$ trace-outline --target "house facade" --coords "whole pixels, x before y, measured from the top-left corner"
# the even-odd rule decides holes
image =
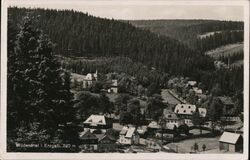
[[[71,82],[74,83],[78,83],[74,85],[78,85],[82,87],[83,88],[90,88],[93,84],[93,82],[98,80],[98,73],[97,71],[94,73],[88,73],[87,75],[83,75],[75,73],[71,73]]]
[[[174,114],[175,113],[177,114],[179,118],[183,119],[185,124],[187,124],[189,126],[193,126],[192,120],[192,116],[195,111],[196,111],[196,107],[195,105],[187,104],[177,104],[174,110]],[[206,108],[198,108],[198,110],[201,118],[202,117],[206,117],[207,112]]]
[[[178,127],[184,124],[184,120],[180,118],[176,115],[176,113],[169,111],[165,109],[163,113],[164,115],[164,117],[166,124],[164,127],[168,129],[173,129],[175,126]]]
[[[118,81],[114,79],[112,80],[111,81],[111,85],[109,90],[108,88],[108,93],[118,93]]]
[[[223,105],[223,115],[225,116],[230,116],[228,117],[233,116],[235,115],[233,113],[234,109],[234,104],[231,98],[230,97],[220,96],[222,97],[218,97],[221,102]]]
[[[243,150],[243,138],[240,134],[228,132],[224,132],[220,138],[219,141],[219,149],[225,151],[233,153],[234,152],[242,152]]]
[[[119,138],[118,142],[125,145],[139,144],[139,141],[140,137],[135,127],[130,127],[124,126],[126,127],[123,127],[119,135]]]
[[[80,148],[86,151],[96,151],[98,146],[98,139],[95,135],[90,132],[90,130],[86,130],[82,132],[82,134],[81,132],[79,136],[80,140],[80,144],[79,148]]]
[[[90,130],[91,133],[96,132],[98,129],[101,133],[105,133],[107,129],[113,128],[112,127],[113,124],[111,119],[106,117],[103,115],[93,115],[95,114],[92,115],[84,121],[83,126],[84,126],[84,130]]]
[[[112,152],[116,151],[117,147],[116,140],[115,138],[109,135],[103,135],[98,141],[98,151],[101,152]]]

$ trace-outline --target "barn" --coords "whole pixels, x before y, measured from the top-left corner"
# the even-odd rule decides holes
[[[230,152],[242,152],[243,150],[243,138],[240,134],[228,132],[224,132],[220,138],[219,141],[219,149],[222,150]]]

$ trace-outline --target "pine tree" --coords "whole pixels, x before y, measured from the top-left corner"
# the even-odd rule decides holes
[[[25,16],[23,24],[17,37],[16,45],[11,60],[13,64],[9,63],[8,78],[9,83],[8,92],[14,94],[7,100],[13,103],[8,103],[8,109],[14,108],[16,109],[17,123],[15,124],[17,129],[21,128],[27,132],[24,134],[19,130],[17,134],[17,141],[21,142],[25,141],[25,135],[32,133],[32,136],[37,138],[31,139],[30,143],[77,143],[78,137],[74,117],[74,110],[72,106],[72,95],[70,92],[70,75],[61,68],[60,64],[53,55],[52,50],[52,44],[46,35],[45,35],[39,30],[34,28],[32,23],[33,19]],[[40,137],[41,133],[46,135],[45,138]]]

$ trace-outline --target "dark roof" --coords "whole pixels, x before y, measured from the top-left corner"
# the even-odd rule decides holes
[[[95,139],[99,139],[97,137],[88,130],[83,132],[80,134],[80,139],[83,140]]]
[[[178,120],[179,119],[175,113],[170,111],[164,110],[164,117],[165,119]]]
[[[108,140],[112,142],[116,142],[116,140],[113,136],[107,135],[103,135],[102,137],[98,138],[99,140],[98,139],[99,142],[104,140]]]
[[[223,104],[226,105],[234,105],[234,104],[231,98],[230,97],[220,96],[222,97],[218,97]]]

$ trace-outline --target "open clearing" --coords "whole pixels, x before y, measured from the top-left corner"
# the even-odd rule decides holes
[[[197,143],[199,148],[198,150],[201,152],[202,150],[202,145],[205,144],[206,146],[206,152],[210,150],[216,151],[214,153],[218,152],[219,144],[218,139],[219,141],[219,137],[215,137],[211,138],[200,138],[185,140],[179,142],[173,143],[166,144],[168,145],[166,146],[176,151],[177,149],[178,151],[178,153],[189,153],[191,151],[191,147],[193,146],[195,142]]]
[[[203,34],[198,35],[197,37],[203,39],[201,38],[205,38],[209,36],[213,36],[216,32],[217,34],[220,33],[224,32],[222,31],[213,31],[211,32],[207,32]],[[231,30],[231,32],[243,32],[243,30]]]
[[[226,57],[231,55],[237,52],[243,52],[243,47],[244,49],[243,43],[236,43],[234,44],[230,44],[223,46],[217,48],[213,50],[207,51],[205,54],[210,56],[216,59],[217,59],[221,56],[225,56]]]

